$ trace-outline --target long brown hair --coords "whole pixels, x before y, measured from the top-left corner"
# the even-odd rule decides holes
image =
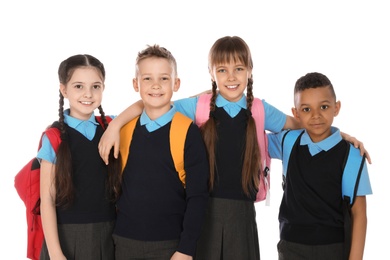
[[[261,160],[260,152],[257,140],[256,127],[254,119],[252,116],[251,110],[254,97],[253,94],[253,77],[248,78],[248,84],[246,90],[247,111],[248,119],[247,124],[245,149],[243,152],[242,185],[243,191],[248,197],[256,191],[259,183],[259,172],[261,168]],[[216,65],[233,62],[241,62],[249,69],[253,70],[253,63],[250,50],[248,46],[244,40],[237,36],[227,36],[217,40],[210,49],[209,54],[209,69]],[[213,188],[216,174],[216,162],[215,149],[218,137],[216,127],[218,123],[214,115],[215,107],[215,103],[217,95],[217,85],[214,80],[212,83],[212,96],[210,102],[210,114],[209,118],[201,127],[203,138],[209,155],[210,173],[209,185],[211,190]]]
[[[59,127],[61,134],[61,140],[56,157],[55,174],[56,206],[66,207],[71,205],[75,197],[72,176],[73,172],[72,165],[72,159],[68,136],[64,120],[64,97],[60,90],[59,95]],[[61,63],[58,70],[58,74],[60,83],[66,85],[71,78],[75,70],[80,67],[93,67],[99,71],[104,81],[105,77],[105,72],[104,65],[96,58],[90,55],[85,54],[83,55],[74,55],[63,61]],[[107,186],[111,201],[115,201],[118,197],[120,192],[120,160],[115,159],[111,150],[108,168],[108,181]],[[104,125],[104,129],[106,129],[108,125],[102,106],[99,106],[98,109]]]

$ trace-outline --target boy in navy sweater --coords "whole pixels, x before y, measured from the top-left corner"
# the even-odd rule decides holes
[[[173,116],[177,113],[175,107],[171,103],[171,96],[180,88],[180,80],[177,76],[177,67],[175,59],[169,51],[157,45],[148,47],[139,53],[136,62],[136,75],[133,81],[134,91],[139,92],[144,105],[144,110],[136,124],[130,147],[130,151],[126,165],[122,165],[123,171],[122,194],[117,204],[118,214],[114,235],[116,260],[133,259],[192,259],[195,253],[196,245],[200,232],[209,195],[208,188],[209,165],[203,140],[197,126],[191,123],[188,129],[184,149],[184,167],[186,174],[184,187],[178,176],[170,151],[170,141],[169,134]]]
[[[286,151],[286,146],[282,147],[286,131],[276,134],[269,134],[269,152],[272,158],[282,159],[286,175],[282,200],[279,213],[280,231],[280,239],[278,246],[279,260],[308,259],[324,260],[333,259],[363,259],[367,223],[366,208],[366,195],[372,193],[366,164],[362,159],[363,165],[355,200],[351,209],[352,231],[345,233],[344,228],[345,220],[343,210],[343,193],[347,187],[342,186],[342,178],[345,161],[350,144],[341,138],[339,129],[332,127],[334,117],[338,115],[341,105],[340,101],[337,101],[333,87],[329,79],[321,73],[309,73],[297,80],[294,91],[294,100],[295,106],[292,110],[294,117],[299,120],[304,128],[304,132],[296,140],[290,151]],[[351,247],[345,247],[346,239],[351,235]],[[285,141],[293,132],[285,136]],[[355,182],[351,182],[347,185],[355,185]],[[303,130],[290,130],[301,132]],[[357,149],[353,147],[349,149]]]

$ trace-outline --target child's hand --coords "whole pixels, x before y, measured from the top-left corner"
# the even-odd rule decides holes
[[[353,144],[355,148],[361,149],[360,150],[360,154],[361,156],[365,155],[367,160],[369,164],[371,164],[371,160],[370,156],[368,152],[364,147],[363,143],[355,138],[345,133],[341,132],[343,139]]]
[[[177,251],[173,254],[173,255],[170,260],[192,260],[193,258],[192,256],[181,253]]]
[[[106,165],[108,165],[109,161],[108,159],[111,150],[113,146],[114,148],[114,158],[118,158],[119,153],[120,137],[120,127],[119,129],[114,126],[114,124],[109,124],[108,128],[106,129],[101,138],[98,145],[99,153]]]

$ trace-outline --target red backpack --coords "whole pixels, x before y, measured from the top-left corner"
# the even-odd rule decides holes
[[[264,108],[263,104],[261,100],[256,97],[253,102],[252,108],[252,112],[255,122],[256,126],[257,138],[260,150],[262,160],[262,165],[263,169],[260,172],[260,181],[256,198],[256,202],[266,200],[266,205],[269,205],[270,199],[270,169],[271,159],[268,152],[268,141],[264,127]],[[195,123],[200,127],[209,118],[211,94],[203,94],[198,97],[195,118]]]
[[[36,157],[33,157],[16,175],[14,181],[14,185],[17,192],[21,199],[24,203],[26,208],[27,230],[27,258],[35,260],[39,260],[44,237],[40,212],[40,163]],[[59,129],[53,126],[51,126],[43,132],[39,141],[38,150],[41,148],[43,135],[46,134],[56,154],[61,141]],[[104,127],[104,125],[100,116],[96,116],[97,121]],[[107,122],[111,122],[111,117],[106,117]]]

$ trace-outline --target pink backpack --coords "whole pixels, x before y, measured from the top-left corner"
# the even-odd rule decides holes
[[[260,181],[256,198],[256,202],[266,200],[266,205],[269,205],[270,195],[270,167],[271,159],[268,152],[268,141],[264,127],[264,108],[263,104],[261,100],[256,97],[253,102],[252,109],[252,114],[255,120],[256,127],[257,133],[257,138],[260,150],[261,157],[263,161],[262,164],[263,169],[260,173]],[[208,120],[209,116],[211,94],[203,94],[199,96],[196,109],[195,119],[195,123],[200,127],[204,122]]]

